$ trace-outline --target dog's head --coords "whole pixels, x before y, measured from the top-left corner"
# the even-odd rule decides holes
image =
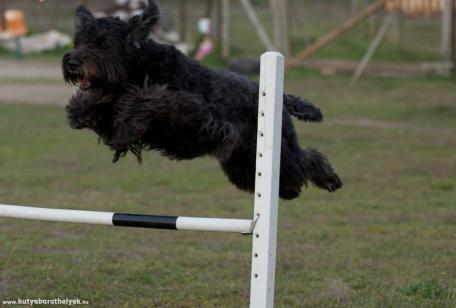
[[[160,20],[160,10],[155,0],[149,0],[148,6],[142,14],[134,16],[126,22],[114,17],[95,18],[86,6],[81,6],[76,10],[77,24],[77,29],[74,41],[74,49],[63,56],[62,64],[63,75],[66,82],[76,85],[83,90],[99,87],[107,88],[116,86],[125,81],[128,76],[128,64],[142,47],[148,38],[152,27]]]

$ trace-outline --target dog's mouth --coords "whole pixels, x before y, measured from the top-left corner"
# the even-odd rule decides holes
[[[92,84],[92,79],[90,75],[88,73],[87,69],[86,69],[82,67],[81,68],[75,69],[74,70],[68,69],[64,69],[64,77],[65,81],[80,88],[82,90],[86,90],[90,88]]]
[[[81,74],[75,73],[69,73],[69,78],[66,80],[70,83],[78,87],[82,90],[86,90],[90,88],[92,83],[90,78],[84,74],[82,72]]]
[[[78,77],[77,77],[74,83],[77,86],[82,90],[86,90],[90,88],[91,84],[90,79],[86,77],[82,76]]]

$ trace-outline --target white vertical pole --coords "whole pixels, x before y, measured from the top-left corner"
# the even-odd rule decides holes
[[[253,232],[250,308],[266,308],[273,307],[274,303],[275,270],[276,258],[277,229],[278,209],[278,198],[280,171],[280,161],[282,126],[283,87],[284,77],[284,58],[279,52],[267,52],[261,56],[261,64],[258,123],[256,170],[256,179],[254,209],[254,219],[257,219]]]

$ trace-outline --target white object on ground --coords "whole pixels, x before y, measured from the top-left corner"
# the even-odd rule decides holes
[[[71,40],[70,36],[62,33],[55,30],[49,30],[49,31],[21,38],[21,49],[22,53],[27,54],[45,51],[63,47],[70,44]],[[16,46],[14,40],[8,40],[0,44],[7,49],[12,51],[16,50]]]

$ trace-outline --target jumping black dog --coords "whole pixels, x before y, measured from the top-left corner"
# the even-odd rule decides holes
[[[240,189],[254,192],[257,128],[258,84],[239,75],[223,70],[209,68],[196,61],[188,58],[172,46],[158,43],[148,37],[151,29],[160,19],[160,11],[156,1],[149,0],[149,5],[141,15],[136,15],[126,22],[114,17],[95,18],[85,6],[77,8],[77,29],[73,50],[65,55],[62,62],[64,80],[78,86],[79,90],[71,99],[67,109],[70,125],[76,129],[89,128],[96,132],[104,143],[115,151],[114,162],[130,151],[140,159],[142,151],[154,149],[173,159],[182,160],[208,155],[216,157],[229,180]],[[303,150],[299,146],[291,116],[305,121],[320,122],[323,117],[319,109],[303,99],[285,93],[284,100],[281,161],[280,197],[284,199],[298,198],[302,185],[307,185],[309,181],[319,187],[333,192],[343,184],[324,155],[311,148]]]

